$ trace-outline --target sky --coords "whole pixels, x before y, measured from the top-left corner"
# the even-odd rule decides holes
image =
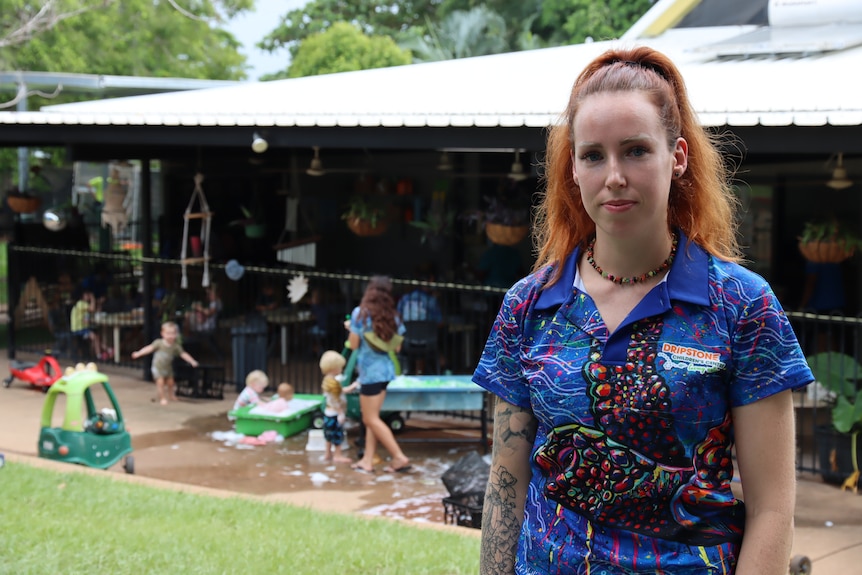
[[[249,80],[258,80],[261,75],[277,72],[287,67],[289,55],[288,50],[282,50],[271,54],[256,48],[255,44],[275,28],[280,21],[280,17],[292,10],[304,6],[308,0],[256,0],[256,6],[255,11],[240,15],[226,25],[226,29],[232,33],[243,46],[242,53],[247,56],[247,64],[251,67],[247,72]]]

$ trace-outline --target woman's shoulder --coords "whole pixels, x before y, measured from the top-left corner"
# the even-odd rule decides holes
[[[756,287],[769,286],[768,281],[756,272],[746,267],[740,263],[723,260],[714,256],[710,256],[712,270],[711,279],[724,284],[736,284],[746,287]]]
[[[711,256],[710,288],[713,294],[727,302],[733,302],[744,305],[755,300],[767,298],[763,301],[771,302],[776,298],[771,285],[763,276],[739,263],[726,261]]]

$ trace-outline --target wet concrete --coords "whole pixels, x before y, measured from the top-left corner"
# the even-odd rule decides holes
[[[428,522],[444,522],[442,499],[450,495],[440,479],[446,470],[471,451],[476,451],[475,446],[437,443],[404,443],[403,447],[413,462],[408,473],[384,473],[382,460],[374,475],[353,470],[348,463],[333,464],[322,460],[323,451],[306,451],[308,432],[302,432],[281,442],[258,446],[235,444],[219,440],[219,432],[230,432],[230,425],[221,414],[187,420],[185,429],[150,433],[134,437],[134,461],[137,475],[230,491],[278,497],[285,493],[306,493],[310,499],[320,497],[322,491],[338,488],[347,509],[366,514]],[[399,439],[418,439],[430,429],[445,424],[445,420],[414,419]],[[348,435],[349,445],[344,454],[356,459],[358,430],[355,425]]]

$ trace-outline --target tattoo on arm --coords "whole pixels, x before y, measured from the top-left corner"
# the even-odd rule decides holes
[[[493,449],[495,464],[490,475],[484,503],[482,525],[482,540],[480,562],[480,573],[484,575],[513,573],[517,547],[524,511],[524,501],[529,479],[529,455],[536,432],[537,423],[530,412],[499,401],[495,412]],[[511,456],[514,468],[506,461]]]

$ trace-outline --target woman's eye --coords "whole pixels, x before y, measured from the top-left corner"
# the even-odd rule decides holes
[[[646,154],[648,150],[645,147],[641,146],[637,146],[633,148],[632,148],[629,153],[633,156],[638,157],[642,156]]]
[[[589,162],[593,162],[601,160],[601,155],[597,152],[586,152],[581,155],[581,160]]]

